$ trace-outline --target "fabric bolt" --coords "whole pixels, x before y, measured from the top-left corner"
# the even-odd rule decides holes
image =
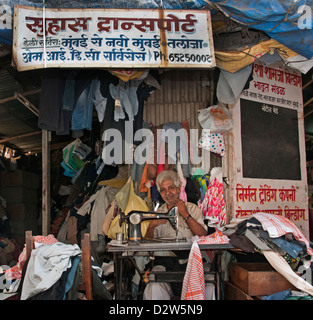
[[[48,289],[62,277],[62,273],[72,266],[71,258],[82,253],[77,244],[74,245],[64,244],[60,242],[55,242],[57,243],[41,245],[39,248],[33,249],[28,264],[24,279],[21,295],[21,300],[25,300],[39,293]]]
[[[183,286],[181,296],[181,300],[206,300],[206,293],[205,286],[203,265],[201,252],[198,245],[196,241],[193,241],[192,247],[189,255],[187,268],[186,271],[183,282]]]
[[[214,153],[219,154],[222,156],[226,155],[225,154],[225,149],[223,133],[213,133],[208,129],[203,129],[202,132],[200,140],[198,145],[199,147],[210,151]]]

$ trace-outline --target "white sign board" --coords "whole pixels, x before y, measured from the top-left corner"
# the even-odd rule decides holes
[[[54,67],[74,67],[137,68],[156,68],[160,67],[173,68],[211,68],[215,66],[215,61],[212,36],[210,12],[205,10],[167,10],[125,9],[46,9],[22,6],[16,5],[14,9],[14,23],[13,54],[16,65],[19,71],[37,68]]]
[[[308,237],[308,200],[303,112],[302,95],[302,81],[300,72],[281,66],[276,68],[264,66],[260,63],[253,63],[253,79],[250,83],[249,88],[243,91],[236,104],[230,107],[234,122],[234,127],[230,137],[230,150],[232,150],[231,177],[232,210],[234,218],[244,218],[258,212],[263,212],[280,215],[288,218],[300,228],[306,237]]]

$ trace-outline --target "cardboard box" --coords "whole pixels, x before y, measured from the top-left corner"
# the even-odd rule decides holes
[[[254,300],[253,298],[245,293],[240,289],[236,286],[228,282],[225,282],[225,300]]]
[[[229,282],[237,287],[250,296],[259,296],[268,295],[289,289],[293,290],[297,290],[288,280],[279,273],[273,269],[271,265],[267,263],[234,263],[230,264],[229,271]]]

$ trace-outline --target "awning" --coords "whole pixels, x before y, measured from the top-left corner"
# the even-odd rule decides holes
[[[308,14],[312,17],[313,7],[313,0],[264,0],[260,1],[250,0],[213,0],[208,2],[217,9],[222,11],[225,15],[238,23],[251,28],[265,32],[269,36],[285,46],[308,59],[313,58],[313,31],[312,26],[308,29],[300,29],[299,24],[299,18],[303,13]],[[308,27],[309,19],[305,22],[302,18],[302,26]],[[300,9],[303,4],[308,7],[302,7],[308,9],[306,13]]]

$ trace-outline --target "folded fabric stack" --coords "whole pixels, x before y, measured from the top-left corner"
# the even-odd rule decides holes
[[[313,287],[296,273],[299,267],[310,268],[313,258],[313,251],[308,240],[294,223],[288,219],[282,216],[260,212],[255,214],[251,217],[237,224],[235,228],[222,232],[228,236],[232,245],[248,253],[257,252],[262,253],[276,271],[283,275],[287,280],[300,290],[313,296]]]

